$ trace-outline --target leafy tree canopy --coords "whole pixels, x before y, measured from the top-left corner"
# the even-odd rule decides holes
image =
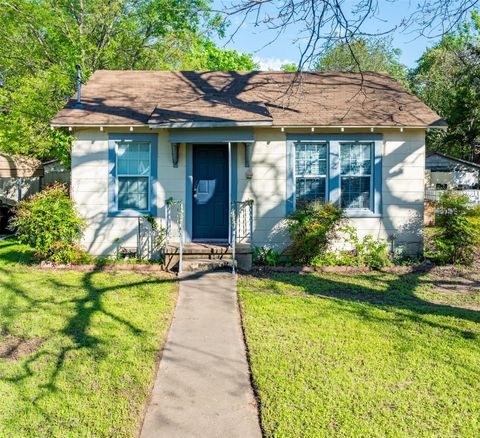
[[[216,33],[222,36],[225,29],[221,18],[209,11],[210,0],[62,0],[8,0],[0,3],[0,83],[4,83],[0,90],[0,149],[9,153],[30,155],[42,159],[56,157],[68,161],[71,138],[68,133],[49,129],[48,123],[75,89],[75,64],[83,66],[84,80],[96,69],[252,69],[256,67],[250,55],[217,48],[210,38]]]
[[[385,38],[372,38],[358,37],[348,44],[341,42],[334,45],[325,51],[322,56],[318,59],[316,66],[316,70],[334,70],[348,72],[373,71],[376,72],[386,72],[399,81],[404,85],[408,85],[407,78],[407,68],[399,60],[400,50],[392,47],[391,39]]]
[[[223,71],[242,70],[247,71],[256,70],[260,67],[253,60],[251,55],[237,52],[236,50],[230,50],[219,48],[210,40],[200,40],[191,50],[185,58],[183,62],[184,68],[195,70],[219,70]]]
[[[281,65],[281,70],[285,72],[297,72],[298,70],[298,65],[294,63],[288,63]]]
[[[427,139],[427,145],[430,150],[442,151],[464,159],[480,162],[480,21],[480,17],[478,13],[472,13],[471,20],[459,26],[455,32],[445,35],[438,44],[426,50],[418,62],[418,66],[411,74],[412,87],[420,98],[448,122],[449,128],[447,132],[430,134]]]

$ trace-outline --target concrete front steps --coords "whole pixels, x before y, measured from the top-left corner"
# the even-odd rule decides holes
[[[232,271],[232,259],[227,260],[225,259],[220,260],[218,259],[194,259],[190,260],[184,260],[182,268],[184,272],[200,272],[216,270],[225,270]]]
[[[232,256],[233,254],[231,245],[224,245],[204,243],[187,243],[183,249],[183,271],[190,272],[205,271],[219,269],[232,269]],[[252,265],[252,257],[253,251],[250,244],[237,244],[235,257],[238,269],[246,271],[250,270]],[[179,255],[179,244],[170,244],[166,254],[166,269],[171,270],[178,269]]]

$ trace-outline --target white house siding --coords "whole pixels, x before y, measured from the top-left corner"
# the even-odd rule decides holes
[[[286,134],[277,129],[257,129],[254,133],[255,142],[253,146],[251,162],[252,170],[251,180],[246,178],[246,169],[244,165],[244,151],[243,147],[238,147],[238,199],[244,201],[253,198],[254,204],[254,244],[258,246],[269,246],[277,249],[283,248],[288,240],[288,235],[285,228],[286,200],[287,196],[287,159]]]
[[[421,129],[414,129],[401,131],[395,130],[384,131],[384,147],[382,163],[383,182],[382,187],[382,217],[377,227],[377,234],[367,229],[363,230],[365,234],[369,233],[384,239],[393,238],[393,246],[399,250],[412,255],[421,253],[423,246],[424,175],[425,157],[425,131]],[[356,224],[359,229],[367,227],[362,223]]]
[[[115,253],[117,246],[135,248],[137,244],[137,236],[138,222],[137,218],[121,217],[108,217],[108,130],[101,131],[97,129],[80,130],[76,132],[77,139],[73,144],[72,153],[71,193],[79,213],[87,222],[87,227],[84,234],[83,245],[92,255],[105,255]],[[171,148],[166,130],[158,134],[158,166],[157,199],[158,215],[162,223],[165,213],[165,201],[170,197],[183,200],[185,196],[185,154],[183,144],[180,153],[178,168],[172,166]],[[151,134],[151,131],[144,131],[136,130],[137,134],[142,132]],[[116,129],[111,132],[122,132]]]
[[[382,132],[384,136],[383,154],[382,217],[351,218],[349,222],[356,227],[361,238],[369,233],[378,238],[394,237],[394,245],[411,254],[418,253],[421,249],[423,238],[423,210],[424,188],[425,137],[423,129],[405,129],[403,133],[398,129],[387,129]],[[136,247],[137,218],[108,217],[108,130],[101,131],[97,128],[79,130],[72,151],[72,195],[80,214],[86,219],[88,224],[83,243],[90,253],[98,255],[115,252],[118,237],[121,246]],[[285,229],[286,191],[286,134],[279,129],[261,128],[255,130],[255,142],[252,154],[252,179],[247,179],[244,157],[244,148],[241,144],[237,149],[237,181],[238,199],[243,200],[251,199],[255,200],[254,244],[260,246],[267,245],[280,250],[288,244],[288,234]],[[165,129],[158,134],[158,170],[157,201],[159,217],[164,218],[165,200],[170,197],[185,200],[186,174],[186,158],[185,145],[181,145],[178,169],[173,167],[168,133]],[[137,130],[133,132],[153,132]]]
[[[403,131],[390,129],[382,132],[384,139],[382,163],[383,182],[382,187],[382,218],[350,218],[350,223],[357,228],[360,237],[370,234],[377,238],[389,239],[393,237],[393,244],[398,250],[411,254],[420,253],[423,243],[423,222],[425,139],[424,129],[407,129]],[[239,148],[238,194],[240,200],[253,199],[255,202],[255,215],[254,234],[255,244],[259,246],[266,245],[280,250],[288,244],[288,235],[285,229],[286,193],[286,133],[282,133],[280,129],[256,129],[255,134],[255,143],[252,155],[253,176],[250,180],[245,177],[246,170],[243,166],[243,148]],[[362,129],[358,133],[370,132]],[[289,130],[288,133],[302,131]]]

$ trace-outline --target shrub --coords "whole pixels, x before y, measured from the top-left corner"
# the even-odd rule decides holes
[[[315,203],[309,203],[297,209],[294,213],[289,216],[288,227],[292,243],[288,248],[294,262],[305,264],[311,264],[311,262],[327,252],[329,242],[336,238],[336,231],[342,220],[342,210],[336,206],[330,203],[325,204]]]
[[[346,245],[350,247],[348,250],[329,250],[323,255],[314,260],[314,264],[318,265],[337,266],[358,266],[369,267],[377,269],[387,266],[391,264],[388,248],[388,243],[382,239],[376,239],[370,234],[366,235],[363,240],[359,239],[355,228],[351,226],[346,226],[338,230],[346,235],[344,240]]]
[[[476,248],[479,242],[479,230],[471,220],[475,215],[475,210],[469,206],[468,197],[449,192],[441,196],[438,206],[437,223],[438,229],[433,236],[433,248],[428,256],[440,264],[472,264],[474,257]]]
[[[271,248],[263,247],[255,247],[253,253],[253,263],[257,265],[264,266],[277,266],[280,262],[281,254]]]
[[[469,212],[469,216],[472,217],[476,218],[480,218],[480,204],[478,204],[470,208]]]
[[[357,256],[359,260],[359,265],[366,266],[376,269],[382,268],[391,264],[391,261],[389,257],[388,244],[384,239],[375,239],[371,234],[365,236],[362,242],[359,242],[357,246],[356,245]]]
[[[27,244],[34,248],[38,259],[45,260],[50,260],[63,263],[78,263],[84,261],[87,256],[78,246],[78,242],[81,237],[84,224],[83,220],[78,217],[72,201],[69,197],[65,185],[55,184],[23,201],[19,202],[14,209],[14,216],[10,224],[11,229],[16,229],[20,242]]]

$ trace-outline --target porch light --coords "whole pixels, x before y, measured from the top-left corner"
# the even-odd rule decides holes
[[[178,167],[179,155],[179,148],[180,144],[178,143],[171,143],[172,159],[172,163],[174,168],[176,168]]]
[[[244,143],[245,149],[245,164],[244,164],[246,168],[250,168],[251,166],[251,160],[253,147],[253,143]]]

